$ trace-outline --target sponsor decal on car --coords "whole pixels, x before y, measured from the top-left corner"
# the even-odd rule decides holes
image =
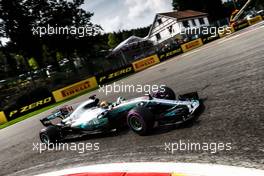
[[[134,72],[133,67],[134,66],[130,65],[128,66],[114,70],[104,73],[97,75],[96,77],[98,84],[103,84],[117,79],[127,75]]]
[[[93,89],[97,87],[97,82],[95,77],[92,77],[87,79],[76,83],[63,88],[52,92],[52,93],[54,97],[56,102],[58,102],[68,98],[79,94],[85,91]]]
[[[185,52],[186,52],[194,49],[203,45],[202,39],[200,38],[195,40],[194,40],[182,45],[181,46],[181,47],[184,53]]]
[[[136,72],[139,71],[140,71],[156,64],[160,62],[160,61],[157,55],[154,55],[147,57],[143,59],[132,63],[133,67]]]

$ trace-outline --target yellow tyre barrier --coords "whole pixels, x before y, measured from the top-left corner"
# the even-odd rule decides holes
[[[202,39],[200,38],[195,40],[194,40],[187,43],[181,45],[182,50],[183,52],[187,52],[194,49],[199,47],[203,45]]]
[[[248,21],[249,25],[253,25],[261,21],[262,21],[262,17],[260,15],[258,16],[257,16],[249,20]]]
[[[95,77],[92,77],[87,79],[76,83],[63,88],[52,92],[52,93],[54,97],[56,102],[58,102],[66,99],[79,94],[85,91],[93,89],[97,87],[97,85],[98,85]]]
[[[140,60],[132,63],[135,73],[136,72],[143,70],[160,62],[160,61],[157,55],[153,55],[151,56],[150,56],[146,58]]]
[[[4,113],[5,112],[0,112],[0,125],[1,125],[7,122],[7,119]]]

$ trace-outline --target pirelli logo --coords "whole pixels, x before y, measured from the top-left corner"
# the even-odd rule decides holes
[[[155,62],[154,58],[149,58],[148,60],[144,60],[137,63],[135,63],[135,68],[137,69],[142,67],[146,67],[153,64],[154,62],[155,64]]]
[[[95,77],[92,77],[87,79],[76,83],[63,88],[52,92],[52,93],[54,97],[56,102],[61,101],[68,98],[79,94],[85,91],[87,91],[93,89],[97,87],[97,82]]]
[[[133,67],[136,72],[139,71],[140,71],[147,68],[160,62],[160,61],[157,55],[152,55],[152,56],[145,58],[141,60],[137,61],[133,63],[132,62]]]
[[[181,46],[181,47],[184,53],[185,52],[186,52],[201,46],[203,45],[202,39],[199,38],[199,39],[194,40],[182,45]]]
[[[198,44],[199,46],[199,41],[197,40],[194,41],[186,44],[186,49],[190,49],[196,47]]]
[[[87,89],[89,89],[90,85],[91,86],[89,81],[86,81],[86,82],[79,84],[69,88],[70,89],[66,89],[62,91],[61,92],[61,93],[63,97],[67,97],[71,95]]]

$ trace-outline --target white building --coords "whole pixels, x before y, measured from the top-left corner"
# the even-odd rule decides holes
[[[150,29],[149,33],[147,37],[149,39],[155,43],[160,43],[180,33],[186,29],[191,27],[192,28],[197,28],[205,26],[209,26],[209,22],[207,16],[209,15],[206,13],[190,10],[186,10],[184,11],[176,11],[164,13],[160,13],[156,14],[154,21]]]

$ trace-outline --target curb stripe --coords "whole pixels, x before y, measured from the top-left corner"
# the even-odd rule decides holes
[[[79,173],[73,174],[63,175],[66,176],[124,176],[127,174],[124,172],[117,173],[119,172],[115,173]]]
[[[121,163],[105,164],[91,165],[66,169],[48,173],[41,174],[41,176],[100,176],[98,175],[107,176],[112,176],[111,174],[117,174],[113,176],[138,176],[142,175],[147,176],[151,174],[150,176],[160,176],[159,174],[163,174],[161,176],[226,176],[264,176],[264,170],[248,168],[231,166],[220,165],[212,164],[186,163],[176,163],[154,162],[138,162],[140,163],[134,162],[136,163]]]
[[[186,176],[182,174],[178,174],[162,173],[128,173],[124,172],[116,173],[117,172],[111,173],[112,172],[106,173],[91,173],[87,172],[89,173],[80,173],[65,175],[63,176]]]
[[[186,174],[176,173],[172,173],[171,176],[188,176]]]
[[[125,176],[171,176],[171,174],[169,173],[129,173],[125,174]]]

